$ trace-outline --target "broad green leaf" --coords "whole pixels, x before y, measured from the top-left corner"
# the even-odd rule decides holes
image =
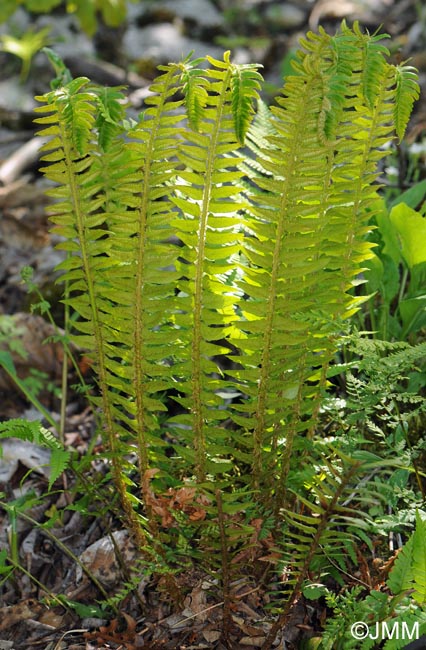
[[[400,241],[402,254],[409,268],[426,261],[426,219],[417,212],[404,203],[400,203],[393,207],[389,216],[391,222],[396,229],[398,237]]]
[[[424,202],[426,195],[426,179],[421,181],[420,181],[411,187],[407,190],[403,192],[391,203],[390,207],[392,208],[400,203],[404,203],[411,208],[416,209],[423,200]]]

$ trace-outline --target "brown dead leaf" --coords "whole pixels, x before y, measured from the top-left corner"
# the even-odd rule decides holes
[[[12,606],[0,608],[0,631],[5,630],[12,626],[25,620],[35,618],[36,620],[45,607],[34,599],[28,599]]]
[[[257,648],[261,648],[262,647],[264,643],[266,638],[265,636],[260,636],[262,637],[242,637],[239,641],[240,645],[245,645],[251,647]]]
[[[85,549],[79,557],[80,560],[95,577],[104,585],[108,587],[112,587],[122,579],[122,573],[119,562],[116,557],[115,546],[116,546],[120,555],[123,565],[130,569],[134,564],[139,555],[138,551],[127,530],[122,530],[112,533],[114,540],[114,545],[109,535],[98,540]],[[83,575],[81,569],[77,567],[77,580],[81,579]]]
[[[51,609],[47,609],[46,611],[42,612],[38,620],[41,623],[57,629],[63,626],[65,616],[56,613]]]
[[[220,630],[204,630],[203,629],[202,634],[204,638],[207,642],[212,644],[219,640],[222,634]]]
[[[184,601],[185,609],[183,613],[187,616],[194,614],[197,615],[197,621],[203,622],[208,619],[207,592],[203,587],[204,581],[200,581],[192,590],[188,596],[187,595]]]
[[[204,520],[206,513],[204,506],[208,504],[209,500],[203,495],[197,495],[196,488],[184,486],[178,489],[170,488],[165,495],[156,495],[150,485],[150,479],[156,475],[160,470],[155,468],[146,471],[143,479],[146,504],[151,510],[151,512],[159,517],[163,528],[169,528],[176,523],[173,514],[174,510],[181,511],[188,515],[189,519],[192,521]]]
[[[138,650],[146,647],[142,638],[142,636],[136,633],[136,622],[129,614],[122,614],[126,626],[124,630],[119,629],[123,627],[121,622],[116,618],[111,621],[108,626],[101,626],[98,630],[91,632],[85,632],[84,637],[88,640],[94,640],[98,643],[112,642],[117,644],[121,644],[127,650]]]

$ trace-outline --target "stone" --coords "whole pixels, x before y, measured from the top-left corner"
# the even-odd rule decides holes
[[[73,55],[77,53],[81,56],[88,58],[96,56],[95,46],[92,39],[85,34],[80,28],[79,23],[74,15],[56,16],[53,21],[51,16],[43,14],[38,17],[35,23],[37,31],[47,26],[50,26],[49,39],[56,54],[62,58]]]
[[[307,16],[305,11],[295,5],[289,3],[275,4],[268,7],[265,12],[265,19],[277,28],[284,29],[293,29],[301,26],[305,24]]]
[[[150,60],[157,64],[166,64],[173,61],[180,61],[193,51],[195,57],[202,57],[209,53],[212,57],[222,58],[223,49],[216,47],[204,42],[189,38],[183,35],[177,25],[170,23],[160,23],[141,28],[130,26],[123,39],[123,47],[124,53],[131,61]]]
[[[210,30],[223,26],[224,20],[222,13],[219,12],[210,0],[145,0],[145,2],[131,3],[128,6],[128,20],[129,24],[138,23],[139,25],[162,22],[166,20],[172,21],[174,17],[195,22],[202,28]]]
[[[163,7],[185,20],[188,19],[195,21],[199,25],[206,28],[220,27],[223,23],[223,16],[209,0],[156,0],[155,5],[159,10]]]

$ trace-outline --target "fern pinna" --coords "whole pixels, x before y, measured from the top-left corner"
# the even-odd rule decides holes
[[[75,340],[90,352],[98,378],[100,396],[93,397],[94,406],[101,408],[113,475],[129,525],[142,546],[148,537],[170,542],[171,532],[164,536],[155,515],[156,492],[186,484],[194,488],[194,507],[200,518],[203,502],[207,525],[219,530],[223,544],[229,533],[233,540],[227,565],[250,537],[250,520],[273,511],[275,534],[304,527],[303,518],[290,520],[285,513],[293,503],[316,502],[318,494],[303,495],[303,483],[294,482],[298,463],[295,453],[303,449],[308,465],[329,363],[337,348],[343,321],[358,308],[351,289],[371,249],[365,238],[376,188],[377,164],[394,132],[401,138],[418,88],[411,68],[388,65],[379,37],[364,35],[356,24],[351,31],[345,24],[333,38],[322,30],[303,39],[294,70],[270,112],[263,109],[253,123],[251,114],[262,81],[256,65],[235,65],[227,52],[221,61],[210,57],[161,67],[145,109],[135,124],[126,121],[121,89],[99,89],[81,77],[40,97],[41,133],[52,137],[46,146],[44,173],[58,185],[49,192],[57,200],[51,218],[69,256],[60,266],[70,297],[66,300],[78,315]],[[337,503],[319,518],[311,517],[307,527],[322,529],[313,539],[318,547],[325,523],[336,513]],[[318,548],[310,545],[305,560],[297,559],[297,591]],[[140,498],[130,477],[135,467],[124,459],[137,449]],[[181,412],[170,415],[163,396],[177,404]],[[234,513],[238,513],[241,535],[232,534]],[[221,525],[215,525],[219,487]],[[337,480],[323,497],[328,501],[334,485],[340,500]],[[289,493],[289,485],[301,487],[295,495]],[[248,130],[248,151],[241,148]],[[252,492],[261,496],[255,505]]]

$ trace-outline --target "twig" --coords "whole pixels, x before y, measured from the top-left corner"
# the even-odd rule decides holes
[[[39,159],[39,153],[40,149],[48,140],[47,138],[39,137],[34,137],[16,150],[0,167],[0,184],[7,185],[16,180],[21,176],[22,172],[34,163]]]
[[[229,561],[227,540],[225,526],[225,517],[224,513],[221,492],[218,488],[215,493],[217,505],[218,523],[220,535],[222,570],[222,578],[223,598],[224,602],[222,628],[223,638],[227,645],[229,645],[230,630],[232,621],[231,608],[230,583],[230,565]]]

